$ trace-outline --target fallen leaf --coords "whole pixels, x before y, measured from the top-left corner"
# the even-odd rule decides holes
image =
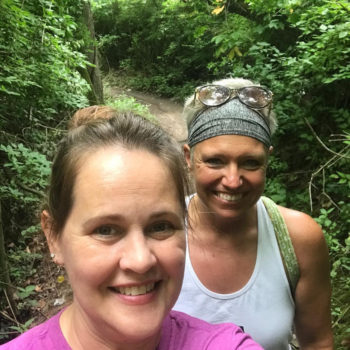
[[[42,299],[40,300],[39,301],[39,306],[40,308],[44,308],[46,305],[46,301]]]

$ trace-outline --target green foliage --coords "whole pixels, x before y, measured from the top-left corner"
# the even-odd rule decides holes
[[[19,287],[26,285],[26,281],[30,279],[37,271],[36,266],[38,262],[42,257],[42,255],[37,253],[33,253],[27,250],[25,245],[23,244],[18,247],[14,246],[8,250],[8,257],[10,269],[10,273],[13,279],[13,284],[18,286],[17,289],[17,297],[20,299],[24,299],[30,296],[35,289],[29,286],[24,287]]]
[[[0,4],[1,22],[0,39],[0,160],[4,166],[0,172],[0,197],[3,207],[4,232],[6,239],[14,239],[23,231],[27,230],[37,219],[34,215],[34,208],[38,208],[47,179],[50,164],[42,154],[46,154],[50,157],[62,128],[61,124],[70,112],[87,104],[88,84],[82,79],[78,71],[88,64],[85,56],[80,52],[88,41],[81,28],[82,5],[83,1],[62,0],[55,2],[44,0],[35,1],[3,0]]]
[[[86,94],[88,90],[88,85],[80,76],[77,70],[80,67],[85,67],[87,63],[85,56],[78,51],[83,42],[74,40],[74,35],[77,30],[77,24],[70,12],[69,0],[60,5],[46,0],[34,1],[2,0],[0,4],[1,19],[0,40],[1,59],[0,70],[0,127],[8,133],[15,134],[20,132],[20,128],[31,127],[36,123],[48,123],[55,126],[54,114],[58,113],[63,109],[75,109],[87,104]],[[62,9],[68,5],[67,11]]]
[[[23,324],[19,324],[16,326],[10,326],[9,328],[18,332],[19,333],[23,333],[29,329],[30,329],[32,324],[34,320],[34,318],[31,318]]]
[[[0,172],[0,177],[5,180],[0,186],[0,198],[5,208],[10,208],[6,215],[11,214],[10,220],[11,225],[4,227],[5,234],[13,239],[18,238],[21,232],[23,237],[27,236],[32,232],[36,232],[35,226],[30,226],[37,222],[37,217],[35,214],[39,208],[47,184],[50,171],[50,163],[45,156],[24,146],[20,143],[18,144],[0,145],[0,150],[4,152],[3,161],[4,166]],[[5,221],[7,217],[5,214]]]
[[[198,80],[206,70],[206,66],[213,56],[214,48],[210,41],[212,29],[216,21],[210,14],[210,7],[203,2],[160,1],[156,0],[148,2],[134,0],[128,1],[115,1],[107,2],[97,2],[94,13],[96,22],[95,28],[102,45],[101,50],[105,55],[109,64],[116,69],[121,69],[134,77],[135,71],[140,72],[130,83],[131,87],[167,96],[176,94],[182,97],[189,92],[183,90],[184,76],[189,80]]]
[[[0,187],[0,194],[1,198],[13,199],[22,201],[25,203],[34,203],[37,205],[41,198],[38,198],[38,194],[46,188],[47,183],[50,172],[51,163],[47,160],[45,156],[35,151],[30,150],[21,143],[18,144],[0,145],[0,149],[6,153],[7,159],[4,163],[3,176],[9,179],[9,182],[5,185]]]
[[[342,219],[347,220],[348,225],[350,218],[350,203],[339,203],[343,212],[341,216],[338,220],[334,221],[334,208],[320,210],[320,215],[316,220],[322,227],[327,241],[331,256],[331,260],[332,266],[331,270],[332,288],[332,309],[333,327],[336,337],[336,348],[341,350],[340,341],[350,336],[350,330],[348,327],[350,323],[350,307],[348,301],[350,297],[350,281],[349,277],[350,271],[350,232],[344,238],[343,225]]]
[[[240,61],[242,56],[247,52],[254,42],[256,37],[256,32],[250,20],[235,14],[226,15],[225,21],[219,26],[217,28],[211,41],[215,46],[215,50],[214,57],[220,59],[210,62],[208,68],[213,71],[216,76],[224,75],[234,69],[236,63]]]
[[[24,288],[18,287],[17,296],[21,299],[26,299],[33,294],[35,290],[35,286],[33,285],[29,285]]]
[[[31,328],[33,322],[35,318],[33,317],[28,319],[27,315],[37,306],[37,299],[36,286],[30,283],[35,275],[38,273],[37,266],[42,258],[42,254],[30,252],[23,244],[18,246],[12,245],[8,252],[8,258],[10,269],[10,273],[13,286],[17,286],[15,289],[14,297],[16,301],[16,308],[21,313],[20,316],[14,325],[7,326],[9,331],[17,331],[18,333],[22,333]],[[19,321],[23,319],[23,323]],[[1,330],[5,332],[5,329]]]
[[[121,112],[126,112],[130,111],[134,113],[152,121],[154,121],[157,119],[150,112],[147,106],[139,103],[133,97],[124,95],[120,95],[117,99],[111,99],[107,100],[107,105],[111,106],[112,107]]]

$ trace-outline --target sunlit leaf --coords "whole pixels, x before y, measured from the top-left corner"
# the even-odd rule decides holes
[[[217,15],[221,13],[224,9],[225,5],[221,6],[223,7],[218,7],[213,10],[212,13],[213,15]]]
[[[59,283],[63,283],[65,279],[63,275],[61,275],[57,277],[57,282]]]
[[[235,55],[235,51],[234,48],[230,50],[228,54],[228,57],[231,61],[233,59]]]
[[[235,53],[239,56],[241,57],[242,56],[242,52],[240,50],[236,45],[234,48]]]

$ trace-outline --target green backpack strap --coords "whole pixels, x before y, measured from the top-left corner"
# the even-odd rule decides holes
[[[270,218],[273,225],[279,248],[283,263],[285,267],[287,276],[292,294],[294,299],[296,286],[300,275],[299,267],[295,253],[289,233],[287,227],[283,218],[279,211],[277,206],[275,202],[269,198],[262,196],[262,200],[265,206]]]

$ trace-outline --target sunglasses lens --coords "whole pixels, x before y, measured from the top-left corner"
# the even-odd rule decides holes
[[[207,85],[209,86],[204,86],[198,89],[197,92],[197,96],[200,101],[207,106],[217,106],[222,104],[227,101],[230,97],[231,93],[229,88],[223,86],[213,85]]]
[[[247,87],[240,90],[238,96],[239,94],[239,99],[245,104],[250,107],[260,109],[265,107],[269,105],[272,101],[272,94],[267,90],[261,87],[251,86],[253,87]]]

